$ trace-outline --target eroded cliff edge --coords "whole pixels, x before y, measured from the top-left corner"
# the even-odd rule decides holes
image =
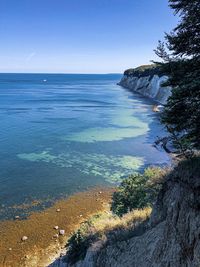
[[[171,172],[164,183],[160,192],[146,231],[141,235],[134,237],[129,240],[108,246],[102,249],[97,255],[96,260],[91,266],[114,266],[119,267],[124,266],[157,267],[200,267],[200,179],[199,175],[200,167],[200,159],[197,158],[182,162]]]
[[[109,239],[102,241],[94,242],[87,251],[85,258],[72,265],[64,261],[58,261],[50,266],[57,267],[72,267],[130,267],[200,267],[200,175],[200,158],[196,157],[189,160],[182,161],[170,172],[164,178],[163,183],[151,216],[149,220],[137,226],[134,230],[131,238],[109,242]]]
[[[140,93],[142,95],[150,98],[153,99],[161,104],[166,104],[167,100],[171,94],[171,87],[167,86],[162,86],[162,84],[166,82],[168,78],[168,77],[160,73],[159,67],[155,65],[146,65],[133,69],[129,69],[125,71],[121,81],[117,84],[124,87],[132,91]]]

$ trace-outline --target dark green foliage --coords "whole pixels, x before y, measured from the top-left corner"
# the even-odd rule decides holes
[[[166,45],[171,54],[167,53],[164,44],[160,42],[156,52],[156,54],[162,58],[164,62],[161,66],[162,71],[169,76],[169,81],[164,85],[171,85],[173,88],[172,95],[169,99],[162,116],[162,122],[166,125],[169,132],[174,143],[185,155],[188,150],[196,149],[200,149],[200,66],[200,0],[195,0],[191,1],[185,0],[169,0],[170,5],[180,17],[181,19],[178,25],[171,34],[166,34],[165,38],[167,42]]]
[[[166,34],[166,38],[168,42],[169,48],[173,53],[175,55],[181,56],[185,56],[200,57],[200,0],[169,0],[171,8],[175,10],[175,13],[179,14],[181,18],[181,21],[171,34]]]
[[[149,203],[146,203],[146,197],[145,186],[147,179],[142,175],[138,174],[134,174],[129,177],[129,178],[124,180],[121,184],[118,191],[113,194],[111,210],[116,214],[120,216],[135,208],[144,208]]]
[[[172,95],[169,99],[162,116],[162,121],[166,124],[169,131],[173,135],[173,140],[178,144],[175,145],[182,145],[182,149],[186,150],[190,148],[200,148],[200,98],[200,67],[199,62],[192,60],[187,60],[185,61],[173,63],[172,71],[168,82],[174,87]],[[178,138],[174,138],[175,136]]]
[[[136,224],[136,222],[142,222],[148,218],[147,210],[144,210],[139,217],[133,213],[130,221],[130,219],[126,221],[122,215],[134,209],[146,208],[147,206],[151,206],[155,201],[163,182],[163,177],[166,173],[165,169],[151,167],[146,169],[143,174],[134,174],[122,182],[118,191],[114,193],[112,203],[112,211],[121,217],[120,223],[117,223],[118,218],[116,215],[100,214],[95,215],[85,222],[81,224],[81,226],[70,238],[66,246],[67,250],[66,261],[71,264],[74,264],[80,260],[84,259],[88,249],[92,244],[98,240],[105,240],[105,238],[111,242],[115,242],[125,240],[132,235],[132,231]],[[142,225],[138,230],[139,231],[144,230]]]
[[[163,173],[160,168],[148,168],[142,175],[137,173],[132,175],[128,178],[122,181],[122,182],[118,189],[113,195],[111,207],[112,211],[119,216],[121,216],[126,213],[134,209],[140,209],[149,206],[153,204],[157,196],[157,192],[160,190],[161,180]]]
[[[93,241],[92,238],[87,236],[83,234],[80,228],[79,230],[72,235],[68,241],[67,245],[68,249],[67,256],[67,260],[70,264],[74,264],[78,261],[84,259],[86,254],[87,250]]]
[[[149,65],[143,65],[139,67],[133,69],[129,69],[124,72],[124,75],[129,76],[140,77],[151,76],[151,77],[156,74],[159,75],[160,75],[160,69],[156,64],[153,64]]]

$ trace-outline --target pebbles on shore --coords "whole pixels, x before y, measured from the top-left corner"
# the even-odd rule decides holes
[[[15,213],[12,220],[0,222],[1,241],[2,247],[0,244],[0,267],[4,261],[6,266],[23,266],[25,260],[28,267],[32,265],[32,257],[35,262],[35,266],[45,266],[48,256],[44,258],[44,252],[47,252],[54,257],[55,251],[50,252],[51,248],[58,247],[60,252],[60,247],[61,245],[65,246],[68,236],[75,231],[81,220],[91,214],[98,213],[106,208],[101,205],[101,201],[110,202],[111,196],[114,190],[113,188],[104,188],[105,192],[99,188],[89,191],[78,193],[68,198],[57,201],[53,206],[48,208],[43,211],[36,211],[29,215],[25,221],[23,217],[18,214],[20,218],[15,220]],[[98,194],[100,200],[98,204],[95,200]],[[101,191],[103,192],[102,197],[97,193]],[[25,255],[29,255],[30,259],[25,259]],[[58,225],[58,230],[53,228]],[[64,231],[59,232],[62,228]],[[82,218],[78,217],[82,214]],[[62,212],[55,212],[58,210]]]
[[[61,235],[65,235],[65,230],[60,230],[59,233]]]
[[[23,241],[25,241],[29,238],[27,236],[23,236],[21,239]]]

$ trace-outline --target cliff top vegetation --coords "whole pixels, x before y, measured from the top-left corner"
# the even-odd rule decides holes
[[[124,75],[128,76],[143,77],[148,76],[159,75],[159,76],[161,75],[160,70],[160,66],[159,68],[157,64],[152,64],[148,65],[142,65],[136,68],[132,68],[125,71],[124,74]]]

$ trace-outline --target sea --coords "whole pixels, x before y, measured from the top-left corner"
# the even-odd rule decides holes
[[[28,211],[39,210],[43,209],[58,199],[67,197],[77,192],[87,190],[97,186],[116,186],[124,179],[134,172],[142,171],[149,166],[164,166],[170,164],[170,157],[163,151],[155,147],[154,143],[157,138],[166,135],[164,127],[160,124],[158,114],[152,111],[153,102],[116,84],[121,80],[122,74],[88,74],[0,74],[0,220],[9,219],[16,215],[26,216]]]

